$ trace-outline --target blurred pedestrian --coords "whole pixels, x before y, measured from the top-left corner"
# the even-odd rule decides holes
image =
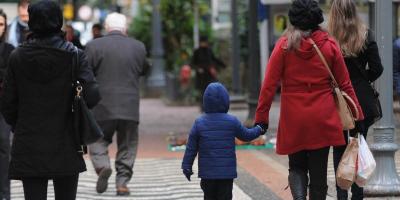
[[[18,15],[11,23],[9,27],[8,40],[9,43],[16,47],[24,42],[29,31],[28,22],[29,21],[28,8],[30,1],[28,0],[21,0],[18,2],[17,9]]]
[[[395,92],[394,95],[397,98],[395,99],[400,99],[400,38],[398,38],[394,41],[393,46],[393,87]]]
[[[6,123],[2,114],[0,114],[0,200],[10,200],[10,182],[8,178],[8,171],[9,163],[10,155],[9,157],[10,151],[10,126]],[[0,93],[2,92],[2,88],[4,75],[6,70],[9,56],[14,48],[12,45],[6,42],[7,28],[7,16],[1,8],[0,11]]]
[[[66,25],[65,26],[65,36],[66,40],[72,43],[77,47],[80,49],[84,49],[84,48],[80,41],[80,33],[74,29],[72,25],[68,24]]]
[[[182,164],[183,173],[190,182],[190,177],[193,173],[192,168],[195,158],[199,152],[199,158],[198,163],[199,167],[198,177],[201,178],[201,187],[204,193],[204,199],[219,200],[228,200],[232,199],[232,195],[233,179],[237,178],[235,146],[235,137],[245,141],[250,141],[265,133],[265,131],[260,125],[250,129],[243,126],[237,118],[227,113],[229,109],[229,95],[225,87],[219,83],[212,83],[208,85],[204,94],[203,106],[205,114],[196,119],[191,130]]]
[[[289,184],[293,199],[307,199],[307,186],[309,186],[309,198],[319,200],[326,199],[327,191],[327,165],[330,146],[344,145],[345,141],[342,132],[343,128],[332,91],[331,80],[329,73],[313,46],[313,40],[326,59],[340,88],[348,94],[354,100],[360,113],[359,120],[363,119],[361,109],[351,83],[341,51],[334,39],[318,25],[324,21],[321,9],[316,0],[294,0],[289,10],[289,20],[291,25],[285,33],[278,41],[269,60],[257,107],[255,122],[268,128],[269,113],[278,83],[282,82],[281,97],[281,109],[276,148],[277,154],[288,155],[289,159]]]
[[[103,28],[101,24],[99,23],[95,24],[92,27],[92,33],[93,39],[95,39],[103,37],[102,32]]]
[[[47,194],[48,180],[53,180],[55,195],[55,200],[74,200],[76,196],[79,173],[86,170],[79,144],[75,139],[72,124],[72,109],[71,111],[73,93],[71,75],[72,70],[73,56],[79,54],[79,62],[77,77],[83,85],[84,96],[89,108],[94,106],[100,99],[96,81],[92,72],[88,65],[85,54],[81,51],[75,54],[75,46],[62,38],[64,34],[61,29],[63,22],[62,12],[59,5],[53,1],[43,0],[29,6],[29,27],[32,32],[25,43],[14,50],[10,56],[8,69],[5,78],[3,95],[1,99],[1,110],[7,123],[11,125],[14,135],[11,154],[11,161],[9,171],[9,178],[16,180],[22,180],[23,187],[26,200],[47,200]]]
[[[203,111],[202,105],[203,95],[206,88],[209,83],[217,81],[217,73],[221,68],[225,68],[225,64],[215,56],[212,50],[209,46],[208,37],[202,35],[200,39],[200,44],[199,48],[194,51],[191,63],[196,72],[196,88],[200,93],[199,99],[200,103],[201,110]]]
[[[126,35],[126,16],[116,13],[111,13],[106,17],[105,26],[107,33],[104,37],[93,40],[87,44],[85,51],[87,52],[90,66],[92,66],[100,87],[100,92],[103,98],[93,110],[95,117],[104,133],[104,138],[89,146],[90,155],[94,168],[98,175],[98,179],[96,187],[97,192],[101,193],[105,192],[108,186],[108,179],[112,173],[108,151],[108,147],[112,142],[114,132],[116,132],[118,149],[115,162],[116,172],[116,183],[117,195],[125,196],[130,194],[129,190],[127,186],[132,176],[134,163],[136,157],[138,142],[139,106],[139,78],[147,73],[149,66],[146,59],[146,50],[144,44],[137,40],[130,38]]]
[[[376,119],[381,117],[379,111],[376,106],[376,93],[371,84],[381,76],[383,68],[379,54],[378,47],[373,34],[366,26],[358,16],[354,0],[334,0],[332,4],[330,12],[328,27],[329,31],[339,44],[341,51],[344,56],[346,66],[349,73],[352,84],[364,114],[364,119],[357,124],[359,126],[358,130],[362,136],[367,137],[368,128],[376,121]],[[342,145],[333,147],[334,168],[336,172],[340,161],[347,145]],[[355,183],[351,186],[352,200],[359,200],[363,199],[363,188],[358,187]],[[336,186],[338,200],[344,200],[348,199],[348,192]],[[344,135],[347,139],[347,131]],[[353,137],[357,133],[351,133]]]

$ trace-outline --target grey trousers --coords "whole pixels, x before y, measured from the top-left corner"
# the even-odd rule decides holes
[[[8,173],[10,156],[10,126],[6,123],[2,114],[0,114],[0,200],[9,200],[10,198],[10,181],[8,177]]]
[[[129,120],[109,120],[105,121],[99,121],[98,124],[102,129],[105,137],[93,144],[89,145],[89,152],[94,168],[98,174],[102,168],[111,168],[109,155],[108,152],[108,146],[112,143],[112,139],[115,132],[117,135],[117,144],[118,148],[116,157],[115,166],[117,174],[116,175],[116,187],[125,186],[127,185],[131,178],[133,173],[133,167],[137,152],[138,140],[138,122]]]

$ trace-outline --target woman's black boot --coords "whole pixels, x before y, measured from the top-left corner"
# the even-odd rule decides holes
[[[306,200],[307,194],[307,192],[308,178],[306,173],[301,171],[295,170],[290,170],[289,173],[288,179],[291,192],[293,199],[294,200]]]

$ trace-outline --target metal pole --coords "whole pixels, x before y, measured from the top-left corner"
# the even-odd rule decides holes
[[[380,94],[383,116],[381,120],[374,127],[374,143],[370,147],[374,155],[377,165],[376,170],[364,190],[365,196],[389,196],[400,195],[400,180],[396,170],[394,155],[398,149],[398,145],[395,143],[394,138],[395,129],[393,115],[393,107],[392,74],[392,68],[393,64],[392,53],[392,30],[393,26],[392,21],[392,12],[387,12],[392,10],[392,1],[387,1],[380,0],[375,2],[375,28],[377,41],[383,65],[385,69],[381,78],[377,82],[377,87]]]
[[[231,10],[232,34],[231,38],[232,44],[231,60],[232,66],[232,83],[233,93],[236,94],[240,94],[241,90],[240,69],[239,67],[240,63],[240,44],[238,22],[237,0],[231,0]]]
[[[193,0],[194,8],[194,20],[193,33],[194,47],[196,50],[199,46],[199,9],[198,5],[197,0]]]
[[[249,113],[247,121],[249,122],[254,119],[255,111],[257,106],[259,93],[260,89],[260,52],[258,32],[258,25],[257,27],[258,19],[258,0],[250,0],[249,3],[249,61],[248,61],[250,73],[249,74],[249,98],[248,96]]]
[[[72,0],[73,6],[73,13],[74,17],[73,18],[75,22],[78,18],[78,0]]]
[[[152,22],[152,51],[151,49],[152,65],[151,74],[147,81],[148,83],[148,92],[150,96],[157,96],[161,94],[164,89],[166,82],[165,78],[164,65],[165,65],[164,58],[164,50],[162,40],[162,28],[160,10],[160,0],[152,0],[153,7]]]

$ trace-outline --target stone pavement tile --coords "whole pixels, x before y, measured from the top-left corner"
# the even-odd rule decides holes
[[[248,171],[239,166],[237,169],[238,171],[238,177],[239,178],[235,179],[235,183],[244,191],[245,191],[248,196],[255,200],[267,199],[270,200],[278,200],[282,199],[280,198],[269,188],[268,188],[255,177],[251,175]]]
[[[290,191],[285,189],[287,185],[287,172],[285,173],[281,166],[277,165],[276,163],[271,160],[261,160],[264,159],[269,159],[265,156],[257,155],[256,151],[241,151],[237,153],[237,157],[239,166],[245,170],[277,195],[280,199],[291,199]]]

